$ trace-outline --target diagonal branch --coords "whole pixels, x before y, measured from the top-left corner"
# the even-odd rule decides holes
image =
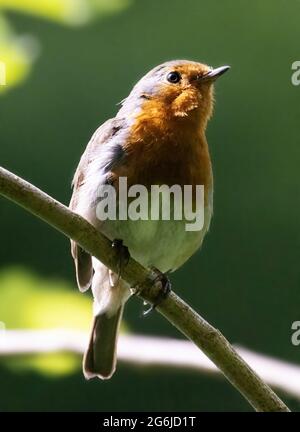
[[[276,411],[289,412],[288,408],[273,391],[250,367],[237,353],[222,334],[199,315],[186,303],[172,291],[168,296],[156,309],[188,338],[196,344],[216,365],[230,382],[249,402],[258,411]],[[111,242],[83,218],[26,181],[0,167],[0,194],[13,201],[75,241],[85,250],[100,260],[113,271],[118,272],[118,255],[111,246]],[[138,287],[138,296],[150,303],[154,303],[159,293],[159,286],[153,283],[158,275],[154,271],[146,269],[137,262],[131,258],[123,271],[122,276],[132,287]]]

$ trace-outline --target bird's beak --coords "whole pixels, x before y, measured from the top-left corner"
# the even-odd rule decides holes
[[[230,66],[226,65],[211,70],[208,72],[203,76],[202,75],[202,80],[209,81],[214,81],[230,69]]]

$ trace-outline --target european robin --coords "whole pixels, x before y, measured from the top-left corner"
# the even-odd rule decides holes
[[[124,255],[127,247],[131,256],[146,267],[156,267],[162,274],[162,281],[168,286],[167,280],[163,275],[180,267],[200,246],[209,227],[213,209],[213,179],[212,168],[205,131],[213,109],[213,82],[230,68],[225,66],[214,69],[204,64],[183,60],[175,60],[157,66],[144,76],[133,88],[115,117],[108,120],[96,130],[82,156],[73,180],[73,192],[70,208],[84,217],[111,240],[114,246],[120,246],[120,257]],[[130,288],[119,275],[114,273],[79,247],[76,243],[72,242],[71,247],[76,269],[77,282],[80,290],[85,292],[91,285],[94,298],[94,318],[89,345],[83,360],[83,370],[86,378],[98,377],[104,379],[110,378],[116,369],[116,346],[119,327],[123,312],[124,305],[130,296]],[[122,178],[126,178],[128,187],[135,185],[142,185],[148,190],[154,185],[166,185],[170,187],[174,185],[204,185],[204,223],[200,231],[187,231],[182,220],[142,219],[125,218],[100,220],[96,210],[99,187],[109,185],[115,189],[116,195],[120,195],[118,181]]]

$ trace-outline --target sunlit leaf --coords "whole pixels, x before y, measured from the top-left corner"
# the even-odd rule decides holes
[[[38,51],[38,45],[35,39],[29,36],[15,36],[6,19],[0,15],[0,74],[1,72],[0,81],[0,92],[4,92],[13,87],[23,82],[27,77],[31,69],[32,63],[35,58]]]
[[[102,16],[120,11],[132,4],[130,0],[0,0],[0,9],[11,10],[32,15],[46,19],[52,20],[62,24],[73,25],[80,25],[85,24],[93,18],[97,16]]]
[[[59,279],[48,279],[40,277],[22,268],[14,267],[0,272],[0,321],[5,329],[48,329],[81,330],[88,331],[90,327],[92,314],[92,300],[89,294],[81,295],[76,286]],[[71,353],[52,353],[48,354],[20,355],[0,358],[2,364],[19,373],[31,370],[48,375],[56,376],[74,372],[81,368],[81,356]],[[124,331],[124,324],[121,329]]]
[[[80,356],[69,353],[51,353],[49,354],[23,355],[16,357],[10,357],[2,360],[6,367],[16,373],[24,373],[31,370],[44,375],[56,377],[73,373],[80,370],[82,361]]]
[[[100,17],[120,11],[127,7],[131,4],[131,0],[0,0],[0,11],[10,10],[21,13],[29,14],[41,18],[51,20],[64,25],[80,25],[85,24],[93,18]],[[38,44],[35,38],[27,36],[16,36],[8,24],[7,20],[0,14],[0,93],[3,93],[14,86],[23,82],[29,75],[33,61],[36,56]]]
[[[7,9],[29,14],[56,21],[61,23],[74,25],[86,23],[90,17],[90,9],[87,0],[0,0],[0,8]]]
[[[78,330],[88,330],[91,319],[91,298],[87,295],[81,295],[76,288],[61,280],[48,280],[37,276],[21,268],[14,268],[0,272],[0,319],[7,329],[45,329],[58,328]],[[28,355],[4,358],[0,361],[8,368],[19,372],[31,370],[48,375],[60,375],[74,372],[81,367],[81,356],[69,353],[52,353],[50,354]]]
[[[91,317],[91,299],[89,295],[80,295],[75,286],[70,286],[67,282],[60,280],[49,280],[33,274],[26,270],[19,268],[14,268],[7,270],[3,270],[0,274],[0,321],[4,322],[7,328],[16,329],[14,328],[40,329],[59,328],[85,330],[89,328]]]

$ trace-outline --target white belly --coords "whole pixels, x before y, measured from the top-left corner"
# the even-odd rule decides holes
[[[77,209],[78,213],[85,217],[105,235],[111,240],[120,239],[127,246],[132,257],[146,267],[154,266],[162,272],[173,271],[179,267],[196,252],[201,245],[205,235],[209,228],[212,213],[213,203],[213,191],[208,191],[207,204],[204,209],[204,223],[202,229],[197,231],[187,231],[186,226],[188,221],[184,220],[173,220],[172,213],[174,209],[171,204],[171,220],[151,220],[150,216],[147,220],[114,220],[108,219],[104,221],[96,217],[96,213],[95,208],[92,209],[88,204],[94,201],[96,195],[94,182],[90,188],[91,192],[86,191],[82,187],[82,199],[80,199],[80,205]],[[150,210],[151,206],[149,203],[149,212]]]
[[[204,237],[208,230],[212,213],[211,205],[204,208],[204,227],[199,231],[186,231],[186,220],[139,220],[135,221],[129,220],[117,221],[106,221],[101,224],[101,230],[106,236],[112,240],[117,239],[122,239],[124,243],[128,248],[131,256],[136,260],[146,267],[153,266],[164,272],[173,271],[182,265],[186,260],[192,256],[201,245]]]

